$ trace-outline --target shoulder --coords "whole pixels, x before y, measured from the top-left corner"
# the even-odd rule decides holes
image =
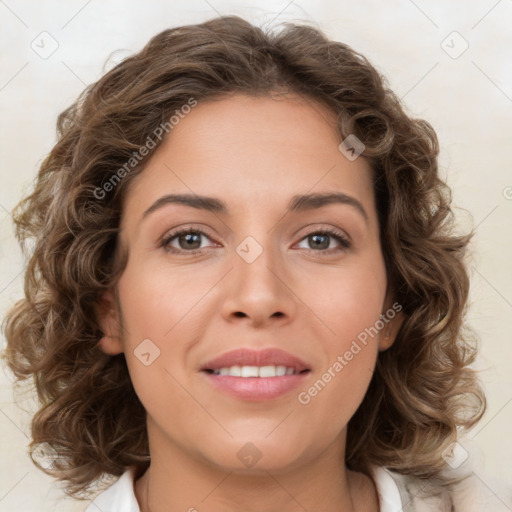
[[[512,489],[506,487],[504,483],[490,478],[484,479],[473,471],[460,471],[449,469],[442,472],[437,478],[427,479],[422,479],[408,475],[404,475],[379,467],[380,472],[384,471],[395,483],[399,493],[403,512],[481,512],[489,510],[496,512],[506,512],[512,510]]]

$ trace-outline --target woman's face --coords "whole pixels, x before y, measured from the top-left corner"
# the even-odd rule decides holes
[[[104,332],[115,337],[102,339],[102,349],[109,354],[124,352],[136,392],[147,412],[152,458],[172,450],[224,468],[266,470],[291,468],[310,463],[324,453],[343,456],[347,423],[363,399],[373,372],[377,354],[391,344],[396,328],[386,337],[388,323],[378,319],[391,308],[382,253],[370,169],[364,157],[348,159],[340,150],[333,114],[318,104],[298,99],[271,99],[237,95],[228,99],[198,104],[174,126],[165,142],[156,150],[144,171],[131,182],[123,207],[121,239],[129,251],[128,264],[118,283],[119,306],[101,319]],[[211,361],[238,348],[253,351],[254,359],[233,359],[215,364]],[[259,360],[257,352],[279,348],[293,359],[277,357],[275,352]],[[271,376],[277,366],[293,367],[297,375]],[[171,201],[171,195],[190,196],[189,204]],[[322,201],[313,195],[339,194],[338,200]],[[255,368],[239,370],[246,375],[264,375],[249,377],[237,376],[236,363]],[[191,231],[189,235],[174,235],[179,230]],[[196,203],[204,195],[212,200]],[[112,294],[105,295],[106,300],[113,304]],[[220,376],[211,373],[225,367]]]

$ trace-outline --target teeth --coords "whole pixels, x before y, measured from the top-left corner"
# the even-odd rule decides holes
[[[233,366],[229,368],[228,369],[228,375],[232,376],[236,376],[240,377],[241,375],[241,367],[239,366]]]
[[[259,377],[259,368],[255,366],[242,366],[240,372],[240,376],[243,377]]]
[[[257,366],[240,366],[236,365],[229,367],[224,367],[213,371],[214,374],[219,375],[226,375],[240,377],[272,377],[290,375],[296,374],[294,368],[283,366],[284,365],[272,366],[273,365],[259,367]]]

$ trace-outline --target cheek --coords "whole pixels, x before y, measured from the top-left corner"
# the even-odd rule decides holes
[[[203,325],[207,325],[210,319],[201,299],[205,293],[219,278],[215,275],[210,276],[187,273],[165,265],[156,265],[133,258],[125,270],[118,284],[125,329],[123,333],[123,347],[131,380],[139,398],[148,412],[157,414],[163,408],[162,401],[171,402],[174,408],[184,407],[191,399],[181,388],[179,383],[184,382],[191,365],[186,355],[197,342]]]
[[[307,297],[307,305],[323,325],[323,336],[333,348],[344,348],[347,342],[374,326],[382,312],[385,297],[386,279],[384,265],[380,260],[374,259],[362,264],[342,266],[330,269],[320,269],[309,276],[307,280],[302,280],[302,287],[301,296]]]
[[[326,362],[315,370],[314,376],[305,388],[299,390],[297,397],[298,407],[302,408],[303,416],[309,424],[309,431],[314,432],[323,431],[326,439],[333,439],[348,423],[363,400],[372,378],[378,353],[378,332],[372,329],[379,312],[377,307],[372,313],[359,311],[344,305],[344,308],[334,311],[330,322],[338,335],[324,339],[323,349],[326,354]]]
[[[128,338],[131,344],[148,337],[165,343],[174,333],[190,324],[192,319],[197,322],[195,313],[205,292],[218,280],[218,276],[208,275],[207,270],[186,271],[177,267],[159,263],[134,260],[131,265],[127,267],[119,283],[120,296],[123,297],[122,307],[129,334]]]
[[[318,285],[308,294],[308,305],[322,323],[319,331],[325,358],[322,366],[316,372],[315,381],[298,396],[299,403],[314,410],[314,417],[335,423],[337,428],[346,424],[363,399],[372,377],[378,352],[378,340],[381,333],[381,322],[379,321],[383,306],[386,282],[384,265],[379,259],[369,260],[366,265],[353,266],[349,269],[340,267],[334,272],[314,275],[312,281]]]

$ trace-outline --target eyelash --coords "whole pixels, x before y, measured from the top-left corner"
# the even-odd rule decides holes
[[[207,233],[199,229],[187,228],[170,233],[161,240],[160,246],[166,251],[170,253],[177,254],[183,253],[191,255],[202,252],[205,249],[195,249],[188,251],[180,249],[169,248],[169,243],[174,239],[183,234],[201,234],[208,238],[210,238]],[[304,236],[301,241],[313,235],[319,234],[320,235],[327,235],[337,240],[340,244],[342,248],[334,248],[334,252],[345,251],[351,247],[351,243],[347,237],[338,230],[328,228],[312,232]],[[310,252],[331,254],[332,249],[323,250],[305,249]]]

